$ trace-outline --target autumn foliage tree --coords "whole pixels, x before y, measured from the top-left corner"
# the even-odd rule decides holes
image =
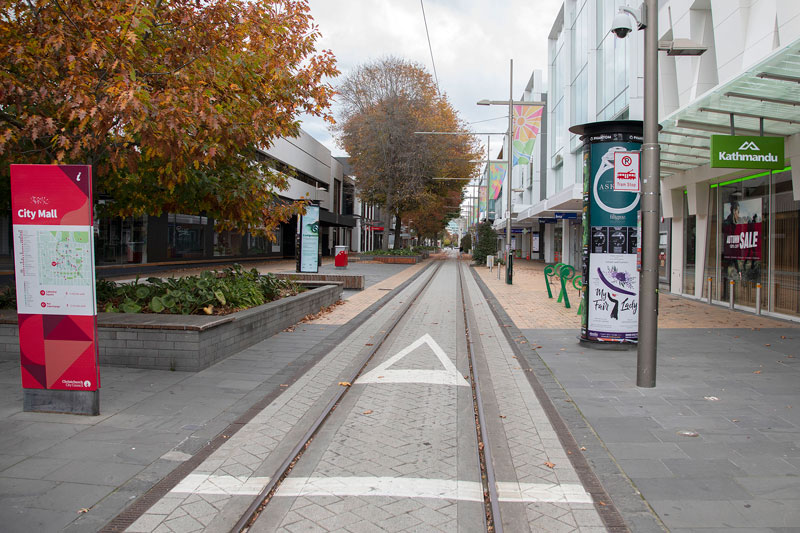
[[[276,191],[287,187],[286,177],[271,170],[267,162],[256,158],[256,148],[268,148],[277,137],[297,135],[299,113],[309,113],[333,121],[327,110],[334,90],[324,79],[337,73],[331,52],[314,50],[319,34],[311,18],[306,0],[145,0],[122,2],[115,0],[0,0],[0,178],[7,190],[9,163],[68,163],[93,165],[95,189],[112,197],[107,214],[123,216],[163,212],[203,212],[216,219],[220,229],[260,230],[269,234],[279,222],[302,210],[303,205],[277,202]]]
[[[399,232],[401,219],[410,212],[421,210],[437,214],[435,222],[440,232],[449,218],[440,216],[445,200],[460,203],[460,192],[477,169],[474,161],[478,156],[477,143],[472,135],[418,135],[417,131],[466,132],[467,128],[445,96],[439,94],[431,76],[419,65],[400,59],[390,57],[357,67],[338,87],[342,109],[337,126],[338,142],[348,153],[356,176],[359,195],[365,201],[383,206],[386,216],[385,227],[389,228],[395,218],[395,248],[400,246]],[[383,241],[384,249],[388,248],[388,238]],[[458,178],[438,181],[433,178]],[[421,222],[422,218],[408,217]],[[458,198],[451,200],[454,192]]]

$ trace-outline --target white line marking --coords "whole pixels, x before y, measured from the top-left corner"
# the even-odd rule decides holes
[[[481,484],[477,482],[432,479],[385,477],[340,477],[324,478],[290,477],[285,479],[274,496],[292,497],[301,496],[379,496],[409,498],[427,498],[472,501],[483,501]]]
[[[403,498],[425,498],[470,501],[483,501],[483,492],[481,483],[468,481],[412,478],[377,477],[290,477],[285,479],[276,492],[276,497],[319,496],[379,496]],[[509,482],[497,482],[500,502],[523,503],[543,502],[560,503],[592,503],[591,497],[581,485],[572,484],[558,485],[544,483],[540,484]]]
[[[469,386],[469,384],[459,372],[444,351],[428,333],[418,339],[392,357],[358,379],[355,383],[423,383],[443,385]],[[446,370],[421,369],[407,370],[387,370],[393,365],[423,344],[428,344]]]
[[[543,484],[508,482],[497,482],[498,496],[500,501],[511,502],[543,502],[566,503],[592,503],[592,498],[581,485],[573,484]]]
[[[244,495],[256,495],[260,493],[269,481],[269,477],[257,477],[201,474],[189,474],[177,485],[169,492],[176,493],[213,494]]]
[[[479,482],[418,478],[374,477],[289,477],[283,481],[275,495],[279,497],[316,496],[380,496],[402,498],[425,498],[483,502],[483,487]],[[528,503],[533,502],[572,503],[592,503],[591,497],[581,485],[573,484],[558,485],[509,482],[497,482],[498,495],[501,502]],[[269,481],[269,477],[255,477],[201,474],[190,474],[170,491],[174,493],[242,495],[258,495]]]

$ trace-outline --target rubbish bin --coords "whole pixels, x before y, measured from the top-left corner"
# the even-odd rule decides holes
[[[348,246],[344,245],[345,246],[335,246],[335,256],[334,263],[336,268],[346,269],[348,265]]]

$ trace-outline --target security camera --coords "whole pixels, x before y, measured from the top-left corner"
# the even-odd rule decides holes
[[[630,16],[622,12],[618,12],[615,16],[612,23],[611,31],[619,38],[625,38],[633,29],[630,18]]]

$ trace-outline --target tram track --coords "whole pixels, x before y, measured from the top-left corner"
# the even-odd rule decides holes
[[[345,383],[340,392],[331,399],[321,415],[317,419],[277,470],[265,487],[231,530],[231,533],[246,533],[254,522],[264,510],[284,479],[290,474],[294,466],[299,460],[325,422],[335,410],[350,389],[351,384],[355,382],[369,363],[382,347],[387,339],[406,315],[420,296],[429,286],[441,267],[441,263],[438,263],[426,282],[420,287],[416,289],[414,293],[394,315],[387,326],[379,334],[373,345],[357,368]]]
[[[488,532],[503,533],[503,527],[500,518],[500,502],[497,490],[497,486],[490,441],[487,431],[487,427],[481,392],[480,382],[476,375],[477,364],[472,331],[477,331],[474,317],[469,310],[468,297],[463,278],[461,259],[458,263],[458,284],[464,318],[468,354],[475,415],[481,470],[481,478],[484,485],[484,503],[486,507],[486,527]]]
[[[544,511],[562,516],[561,504],[573,505],[576,513],[584,512],[592,497],[581,487],[570,482],[575,476],[564,470],[566,484],[559,476],[567,459],[563,451],[537,435],[550,430],[537,425],[542,418],[532,392],[521,380],[520,362],[506,343],[509,326],[487,311],[490,307],[470,276],[469,264],[451,259],[425,267],[416,279],[384,301],[385,306],[327,347],[328,351],[284,392],[240,424],[243,429],[211,455],[163,493],[168,501],[146,514],[140,524],[168,520],[158,514],[166,507],[191,513],[201,506],[218,509],[213,515],[205,515],[203,531],[265,533],[301,528],[335,529],[357,523],[361,529],[408,528],[410,524],[435,530],[503,531],[503,519],[510,530],[536,519]],[[522,447],[520,437],[535,441]],[[317,510],[308,516],[307,506]]]
[[[391,318],[356,369],[345,383],[341,391],[332,398],[321,414],[291,451],[264,488],[230,531],[234,533],[247,533],[262,513],[268,510],[270,502],[314,440],[325,424],[350,391],[352,386],[364,372],[368,365],[381,350],[389,337],[408,315],[421,297],[436,279],[443,264],[439,263],[428,278]],[[457,273],[456,280],[458,309],[461,315],[459,323],[464,323],[463,337],[467,347],[469,367],[469,381],[472,391],[476,444],[485,511],[485,531],[493,533],[503,531],[499,515],[500,509],[490,445],[481,397],[480,383],[476,374],[478,366],[475,360],[474,339],[470,338],[470,327],[474,327],[474,319],[468,311],[469,302],[464,283],[461,261],[457,261]]]

